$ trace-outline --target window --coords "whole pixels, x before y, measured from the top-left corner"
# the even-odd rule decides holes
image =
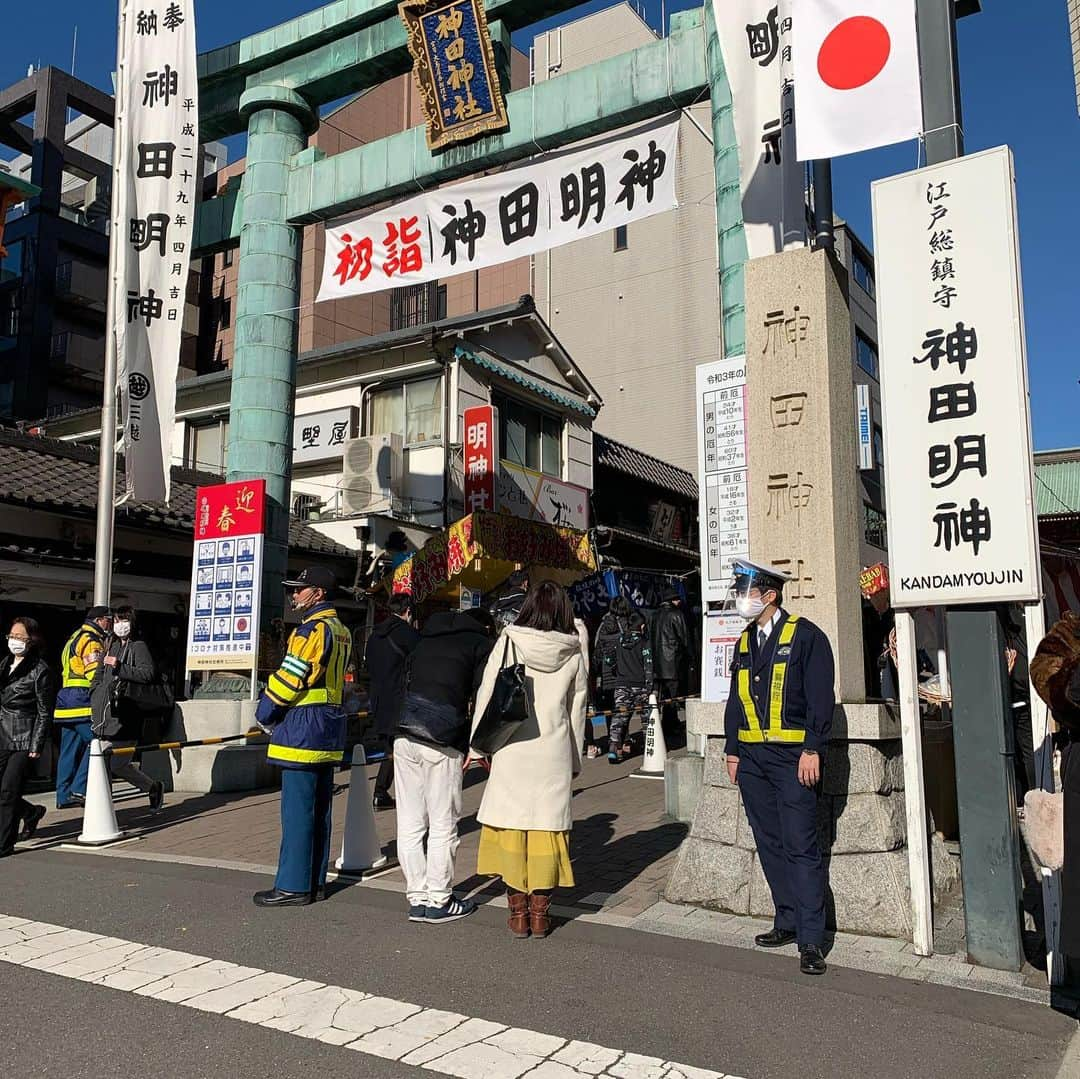
[[[527,468],[557,477],[562,476],[562,421],[519,402],[504,398],[496,402],[500,419],[500,458]]]
[[[192,469],[222,475],[226,472],[229,422],[226,418],[199,424],[189,424],[188,431],[185,466]]]
[[[62,359],[66,357],[68,349],[69,339],[69,332],[64,331],[53,336],[51,344],[51,358],[56,359]]]
[[[885,514],[868,503],[864,503],[864,538],[866,543],[883,550],[887,550],[887,527]]]
[[[875,285],[873,272],[868,262],[860,256],[858,252],[853,250],[853,261],[852,274],[856,282],[872,299],[875,295]]]
[[[874,468],[880,485],[883,479],[883,465],[884,461],[883,440],[883,434],[882,427],[878,424],[873,425],[872,443],[874,460]]]
[[[442,438],[442,406],[441,377],[435,377],[406,383],[382,389],[371,394],[368,418],[368,434],[399,433],[403,435],[405,446],[438,441]]]
[[[398,288],[391,293],[391,329],[400,329],[412,326],[421,325],[446,318],[447,292],[445,285],[439,285],[437,281]]]
[[[231,325],[231,299],[223,296],[216,301],[218,308],[218,314],[217,321],[220,329],[228,329]]]
[[[234,261],[234,248],[230,247],[223,252],[223,268],[227,268],[232,266]]]
[[[876,344],[860,330],[856,329],[856,361],[861,369],[876,379],[878,375],[878,356]]]
[[[9,241],[6,253],[0,257],[0,282],[18,279],[22,276],[22,267],[23,245],[21,240]]]
[[[626,251],[628,247],[628,225],[620,225],[615,228],[614,233],[614,252]]]
[[[294,495],[292,511],[294,516],[301,521],[319,520],[323,504],[323,500],[317,495],[305,493]]]

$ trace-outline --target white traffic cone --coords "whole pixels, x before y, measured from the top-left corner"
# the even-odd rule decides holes
[[[392,863],[383,853],[377,836],[371,795],[366,772],[366,757],[362,746],[358,745],[353,750],[351,775],[341,855],[335,862],[335,868],[342,873],[364,876],[367,872],[388,869]]]
[[[79,844],[102,845],[122,839],[125,833],[119,829],[112,799],[108,762],[103,752],[100,740],[94,738],[91,743],[86,797],[82,831],[78,839]]]
[[[650,706],[649,721],[645,733],[645,749],[641,768],[632,773],[635,777],[664,779],[667,754],[667,749],[662,727],[660,711],[655,693],[652,693],[649,702]]]

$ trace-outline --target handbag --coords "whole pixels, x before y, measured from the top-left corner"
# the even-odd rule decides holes
[[[470,746],[476,752],[491,756],[506,745],[521,728],[528,717],[525,664],[519,662],[512,641],[508,638],[500,668],[489,701],[472,735]],[[507,664],[508,652],[513,662]]]
[[[1031,852],[1042,867],[1054,870],[1061,870],[1064,861],[1063,794],[1034,790],[1026,792],[1024,817],[1021,823],[1021,830]]]

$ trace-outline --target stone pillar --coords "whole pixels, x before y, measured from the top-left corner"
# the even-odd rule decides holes
[[[286,203],[291,158],[302,150],[318,123],[316,113],[301,96],[282,86],[250,88],[241,98],[240,109],[248,124],[247,161],[243,179],[244,219],[241,232],[228,448],[228,480],[266,478],[268,511],[263,588],[263,624],[282,613],[284,598],[281,587],[287,564],[298,317],[302,231],[288,223]]]
[[[783,566],[795,579],[785,590],[785,607],[818,623],[829,638],[836,658],[837,709],[819,797],[819,837],[830,875],[829,922],[839,930],[911,938],[911,922],[902,757],[897,710],[865,699],[859,589],[859,510],[850,323],[844,271],[826,252],[802,250],[748,262],[746,284],[751,558]],[[670,900],[765,917],[773,913],[772,903],[738,791],[726,778],[722,705],[688,702],[688,732],[708,736],[703,782],[688,838],[683,843],[665,895]],[[938,839],[933,846],[936,895],[958,887],[959,871]]]

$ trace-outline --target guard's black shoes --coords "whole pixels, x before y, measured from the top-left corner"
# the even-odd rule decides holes
[[[755,944],[764,948],[779,948],[795,942],[797,934],[793,931],[784,930],[774,929],[766,933],[755,936]]]
[[[85,808],[86,803],[84,795],[74,793],[69,796],[69,800],[62,804],[58,805],[57,809],[81,808]]]
[[[373,800],[373,808],[377,811],[394,809],[396,805],[395,799],[389,793],[379,793],[374,795]]]
[[[40,822],[46,814],[46,807],[42,806],[35,806],[27,815],[23,820],[22,828],[18,837],[20,841],[26,841],[32,838],[35,833]]]
[[[816,946],[808,946],[800,949],[800,970],[803,974],[814,975],[822,975],[827,971],[826,963],[820,948]]]
[[[326,889],[325,885],[320,886],[311,893],[313,902],[324,901],[326,898]]]
[[[299,906],[309,905],[314,901],[310,892],[287,892],[275,888],[254,893],[253,899],[254,905],[262,907]]]

